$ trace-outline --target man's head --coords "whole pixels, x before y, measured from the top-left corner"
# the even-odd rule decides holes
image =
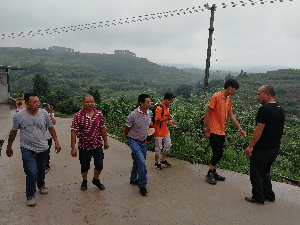
[[[228,92],[228,95],[232,95],[230,96],[234,95],[239,88],[239,84],[236,80],[232,79],[228,79],[224,84],[224,90],[225,88]]]
[[[138,96],[138,101],[139,105],[142,109],[147,110],[151,107],[151,102],[150,95],[146,94],[142,94]]]
[[[275,93],[275,91],[273,87],[268,85],[267,85],[260,87],[258,90],[257,96],[257,100],[258,100],[260,104],[265,105],[272,101],[274,101]]]
[[[50,106],[48,103],[42,103],[42,104],[41,108],[46,110],[51,107]]]
[[[26,93],[24,96],[24,98],[26,105],[29,110],[37,111],[39,108],[40,103],[39,100],[38,96],[34,93]]]
[[[170,105],[173,101],[175,97],[175,95],[174,94],[170,92],[166,92],[164,96],[164,103],[166,106]]]
[[[84,96],[82,100],[82,103],[84,107],[84,109],[88,110],[92,110],[94,108],[95,104],[94,97],[92,95],[88,94],[84,95]]]

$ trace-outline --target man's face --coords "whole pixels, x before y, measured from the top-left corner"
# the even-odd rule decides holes
[[[36,96],[30,96],[27,103],[26,104],[27,108],[31,110],[37,111],[39,108],[40,102],[38,97]]]
[[[170,99],[166,99],[167,106],[171,104],[172,103],[174,99],[168,100]]]
[[[84,107],[84,109],[90,110],[94,108],[95,102],[93,97],[85,97],[84,101],[82,103]]]
[[[151,106],[151,99],[150,98],[146,98],[144,103],[141,103],[141,107],[147,110],[149,110]]]
[[[257,99],[260,104],[265,105],[267,103],[268,97],[268,92],[267,95],[264,91],[264,87],[262,87],[258,89],[257,95]]]
[[[237,90],[235,89],[237,88],[231,88],[233,87],[229,86],[229,95],[232,96],[235,94]]]

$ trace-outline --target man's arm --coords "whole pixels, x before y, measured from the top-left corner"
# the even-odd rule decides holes
[[[56,132],[54,127],[50,127],[52,128],[48,128],[49,131],[55,143],[55,151],[58,155],[59,151],[60,153],[61,147],[57,139],[57,137]]]
[[[248,147],[245,149],[245,153],[247,156],[251,156],[252,154],[253,148],[256,143],[260,138],[265,126],[265,124],[259,123],[257,123],[257,125],[254,131],[253,136],[250,142]]]
[[[77,151],[75,146],[76,144],[76,139],[78,131],[73,129],[71,131],[71,154],[73,157],[77,157]]]
[[[131,128],[132,127],[128,127],[127,125],[125,125],[124,132],[125,137],[127,140],[127,145],[128,143],[128,134]]]
[[[209,122],[209,116],[210,112],[214,109],[208,106],[204,114],[204,121],[206,130],[205,135],[206,138],[209,139],[210,139],[210,135]]]
[[[104,150],[108,149],[109,145],[107,139],[106,127],[104,126],[105,127],[100,127],[100,132],[102,136],[104,143]]]
[[[15,138],[17,134],[17,130],[11,130],[8,140],[8,143],[6,153],[8,157],[11,157],[13,155],[13,151],[11,147],[12,147],[12,144],[15,139]]]
[[[235,117],[232,111],[229,111],[228,114],[233,124],[235,125],[239,132],[242,137],[245,137],[246,136],[246,132],[242,129]]]

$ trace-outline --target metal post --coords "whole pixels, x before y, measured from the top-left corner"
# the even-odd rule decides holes
[[[214,19],[214,13],[216,9],[216,7],[214,3],[209,9],[210,11],[211,9],[210,25],[209,32],[208,45],[207,54],[206,65],[204,81],[203,92],[204,94],[207,93],[208,87],[209,72],[210,66],[211,51],[212,41],[212,36],[214,29],[213,25]],[[204,6],[208,7],[208,4]]]

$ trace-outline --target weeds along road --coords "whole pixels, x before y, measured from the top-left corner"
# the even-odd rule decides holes
[[[83,192],[79,189],[81,182],[80,166],[78,158],[73,158],[70,153],[70,128],[72,119],[66,118],[58,118],[55,127],[62,149],[61,153],[56,154],[53,146],[51,150],[51,169],[46,175],[46,185],[49,189],[49,193],[43,196],[37,192],[36,197],[37,206],[31,207],[26,206],[25,187],[25,175],[23,171],[21,155],[19,147],[19,131],[13,146],[14,154],[12,158],[8,158],[5,154],[7,142],[7,136],[4,144],[0,161],[0,221],[0,225],[23,224],[80,224],[169,224],[288,224],[294,225],[299,224],[300,196],[300,187],[274,182],[273,184],[276,195],[276,202],[268,202],[264,205],[253,204],[245,201],[244,196],[251,196],[251,187],[249,176],[229,171],[219,171],[226,177],[226,181],[211,185],[206,182],[204,176],[208,170],[208,166],[192,164],[172,158],[167,158],[173,167],[160,170],[154,169],[154,152],[148,152],[146,163],[148,171],[148,183],[147,188],[149,192],[146,196],[141,196],[137,186],[128,184],[132,163],[130,147],[109,137],[109,149],[105,151],[104,168],[99,178],[106,188],[103,192],[91,183],[93,174],[91,169],[88,178],[88,189]],[[8,134],[14,110],[5,105],[0,105],[1,117],[1,126],[6,128],[1,130],[1,134]]]

